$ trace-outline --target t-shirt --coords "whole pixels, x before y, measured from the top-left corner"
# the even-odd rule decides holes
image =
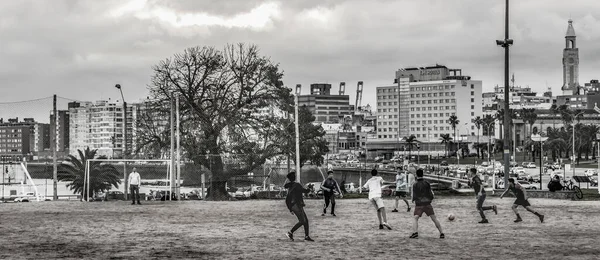
[[[407,178],[406,174],[403,172],[401,173],[396,175],[396,191],[408,191],[408,187]]]
[[[485,190],[480,188],[482,187],[482,182],[480,178],[476,174],[476,176],[472,178],[472,184],[475,192],[477,195],[480,191],[481,189],[482,194],[485,194]]]
[[[138,172],[131,172],[129,176],[129,184],[132,185],[140,185],[141,180],[140,176]]]
[[[379,176],[373,176],[367,181],[363,187],[368,188],[369,190],[369,199],[378,198],[376,197],[381,197],[382,193],[381,192],[381,186],[383,182],[383,178]]]

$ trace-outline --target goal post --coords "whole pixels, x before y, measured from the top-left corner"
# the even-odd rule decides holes
[[[122,199],[127,200],[129,197],[129,185],[128,181],[129,175],[134,169],[139,173],[141,178],[140,189],[140,195],[145,194],[146,198],[140,198],[140,200],[162,198],[162,196],[170,195],[178,183],[182,182],[178,179],[174,179],[175,183],[171,182],[173,176],[171,160],[147,159],[88,159],[85,166],[83,199],[89,201],[90,199],[101,200]],[[122,186],[118,188],[108,183],[115,180],[119,180]],[[172,196],[167,196],[165,200],[171,200]],[[98,195],[104,193],[101,197]]]

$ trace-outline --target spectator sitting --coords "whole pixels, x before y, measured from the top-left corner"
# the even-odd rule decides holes
[[[558,191],[563,189],[563,187],[560,182],[560,177],[557,175],[555,175],[553,179],[548,183],[548,189],[552,192]]]

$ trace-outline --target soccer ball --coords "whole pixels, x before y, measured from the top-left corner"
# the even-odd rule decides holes
[[[448,214],[447,218],[449,221],[453,221],[455,219],[455,215],[451,213],[449,214]]]

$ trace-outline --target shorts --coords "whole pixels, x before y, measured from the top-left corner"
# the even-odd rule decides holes
[[[526,207],[531,206],[529,202],[527,202],[529,201],[523,198],[517,198],[513,204],[519,206],[521,206]]]
[[[435,214],[432,206],[429,204],[430,205],[422,206],[415,206],[414,215],[417,216],[421,217],[424,212],[428,217]]]
[[[385,207],[384,204],[383,199],[380,197],[376,197],[371,199],[370,200],[376,208],[377,209],[383,208]]]
[[[407,196],[407,192],[405,191],[395,191],[395,194],[393,195],[400,197],[405,197]]]

